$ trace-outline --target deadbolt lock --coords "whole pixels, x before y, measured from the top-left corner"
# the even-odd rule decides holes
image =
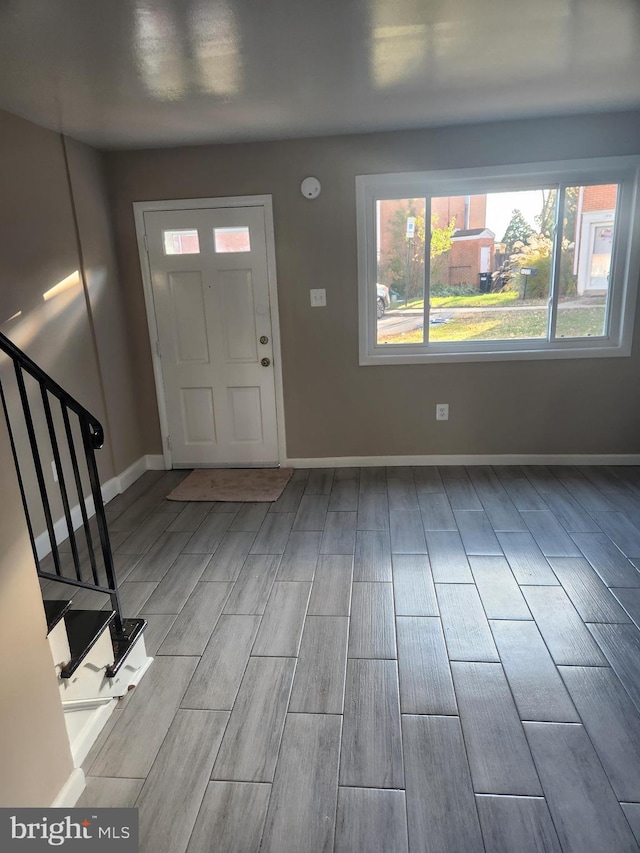
[[[264,335],[259,338],[260,344],[265,345],[267,344],[269,340],[267,336]]]
[[[264,367],[266,367],[270,366],[271,362],[270,359],[266,357],[261,359],[261,365]]]

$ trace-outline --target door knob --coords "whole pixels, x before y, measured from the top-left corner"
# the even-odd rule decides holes
[[[261,359],[261,365],[264,367],[266,367],[270,366],[271,362],[270,359],[266,357]]]
[[[267,344],[269,339],[268,338],[266,335],[264,335],[259,338],[260,344],[265,345]]]

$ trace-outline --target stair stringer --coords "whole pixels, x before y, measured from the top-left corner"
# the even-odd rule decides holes
[[[80,766],[117,705],[119,699],[138,684],[154,659],[147,654],[143,633],[139,635],[119,670],[113,678],[106,677],[106,670],[114,662],[114,653],[109,624],[105,627],[97,640],[88,651],[81,664],[70,678],[62,678],[60,674],[70,655],[70,650],[65,621],[63,617],[49,633],[48,638],[57,675],[60,695],[71,750],[75,766]]]

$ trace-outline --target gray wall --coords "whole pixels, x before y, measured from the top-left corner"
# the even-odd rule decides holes
[[[152,368],[132,210],[132,201],[262,194],[273,194],[288,453],[289,457],[426,454],[581,453],[636,453],[640,451],[640,418],[638,329],[631,358],[359,367],[358,352],[355,175],[360,174],[450,168],[640,153],[640,112],[599,115],[304,140],[108,153],[107,161],[120,259],[132,329],[140,418],[149,453],[161,452]],[[311,204],[299,195],[300,180],[310,174],[321,179],[322,195]],[[310,309],[309,288],[326,287],[328,308]],[[434,403],[450,402],[451,416],[449,423],[435,423]]]
[[[2,510],[0,514],[0,647],[3,651],[0,685],[0,754],[2,758],[2,771],[0,775],[0,806],[49,806],[67,780],[73,768],[53,661],[46,637],[46,624],[41,596],[9,449],[4,421],[0,418],[0,470],[2,474]]]
[[[129,341],[112,238],[102,155],[87,146],[68,140],[67,160],[62,136],[0,111],[0,175],[3,204],[0,209],[0,232],[5,236],[0,261],[0,329],[105,425],[106,445],[97,455],[102,482],[120,473],[144,453],[138,424]],[[21,423],[15,386],[5,363],[3,373],[11,411],[16,413],[15,433],[23,458],[29,455],[26,433]],[[54,520],[64,515],[50,465],[51,453],[45,452],[44,473],[50,493]],[[35,384],[29,387],[37,430],[43,449],[48,446],[48,436]],[[36,480],[31,466],[24,467],[27,492],[36,494]],[[42,296],[65,279],[71,283],[46,301]],[[44,530],[43,516],[35,509],[34,526],[36,535]]]
[[[0,156],[3,204],[0,209],[0,232],[5,237],[0,255],[0,329],[101,420],[106,416],[101,390],[96,354],[89,322],[74,222],[74,216],[65,164],[62,137],[5,113],[0,113]],[[108,450],[100,459],[102,476],[113,476],[113,464]],[[69,284],[46,301],[43,296],[66,279]],[[46,477],[52,475],[49,465]],[[9,319],[21,311],[16,319]]]
[[[107,189],[102,155],[86,145],[67,138],[66,145],[73,202],[75,208],[87,296],[90,307],[87,318],[92,328],[105,407],[105,426],[115,473],[119,474],[143,454],[133,380],[130,340],[131,334],[125,313],[111,227]]]
[[[70,188],[62,137],[0,111],[0,232],[3,238],[0,256],[0,329],[105,423],[108,431],[106,448],[98,455],[103,480],[120,472],[142,454],[127,345],[128,333],[123,324],[106,201],[102,156],[85,146],[70,143],[74,195]],[[46,637],[46,621],[4,421],[0,414],[0,470],[2,482],[2,508],[0,512],[0,647],[4,651],[0,684],[0,806],[49,806],[66,782],[73,767],[53,663]],[[10,363],[0,357],[0,374],[13,412],[17,409]],[[75,272],[70,285],[45,302],[42,295]],[[38,500],[33,477],[26,466],[26,486],[36,504]],[[36,428],[46,441],[46,432],[33,395]],[[45,452],[44,471],[49,487],[53,485],[49,454]],[[25,452],[25,436],[16,419],[16,439]],[[42,516],[34,513],[35,534],[43,531]],[[63,515],[59,500],[52,501],[54,519]],[[80,274],[84,266],[87,287]]]
[[[5,114],[0,114],[0,177],[1,181],[0,232],[4,236],[0,262],[0,328],[37,359],[42,361],[77,394],[94,379],[96,367],[89,334],[78,321],[84,300],[81,285],[75,284],[58,297],[45,303],[41,295],[79,267],[60,137]],[[0,733],[3,770],[0,785],[0,805],[49,805],[69,776],[72,763],[51,654],[47,643],[44,611],[3,419],[0,418],[0,460],[3,488],[0,522],[0,639],[4,653],[0,691]],[[88,402],[102,412],[100,395],[89,392]],[[7,366],[4,362],[1,376],[8,391]],[[5,322],[19,310],[23,313],[17,320]]]

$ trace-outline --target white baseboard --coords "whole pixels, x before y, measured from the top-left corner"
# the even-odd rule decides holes
[[[51,804],[51,807],[58,808],[73,808],[78,801],[86,786],[85,774],[81,768],[76,767],[70,775],[67,781]]]
[[[143,456],[118,475],[105,482],[101,488],[103,501],[106,505],[117,495],[123,493],[128,488],[147,470],[164,470],[164,459],[161,454]],[[44,531],[35,538],[36,551],[40,560],[52,551],[48,533]],[[69,534],[66,519],[63,517],[54,522],[54,532],[57,545],[67,539]],[[79,529],[83,523],[81,508],[79,503],[71,508],[70,512],[72,524],[74,531]],[[85,501],[87,517],[92,518],[95,514],[94,499],[90,496]]]
[[[117,704],[117,698],[105,697],[95,699],[70,701],[62,703],[72,756],[75,766],[79,767],[83,762],[98,736],[106,724]]]
[[[640,465],[640,454],[506,454],[502,455],[423,455],[401,456],[328,457],[292,458],[285,460],[285,466],[295,468],[401,466],[498,465],[603,465],[632,466]]]
[[[124,493],[147,469],[146,462],[147,457],[143,456],[137,460],[124,471],[116,478],[113,478],[118,481],[118,490],[116,494]]]
[[[165,465],[164,456],[161,454],[154,454],[152,455],[147,455],[144,457],[146,464],[146,470],[165,470]]]
[[[35,537],[36,550],[40,560],[51,552],[51,546],[49,536],[47,531],[44,532]],[[63,517],[54,522],[54,533],[57,545],[69,537],[66,519]],[[102,487],[103,499],[107,503],[106,493],[109,501],[118,494],[117,490],[117,478],[112,478]],[[71,508],[70,512],[72,524],[74,531],[80,528],[83,524],[83,520],[80,505],[77,504]],[[92,518],[95,514],[95,508],[93,499],[90,495],[85,501],[85,509],[88,518]]]
[[[114,477],[107,481],[101,488],[103,503],[107,503],[113,499],[118,494],[122,491],[119,480],[119,477]],[[95,511],[92,499],[91,500],[89,506],[93,515]],[[79,512],[79,506],[74,508]]]

